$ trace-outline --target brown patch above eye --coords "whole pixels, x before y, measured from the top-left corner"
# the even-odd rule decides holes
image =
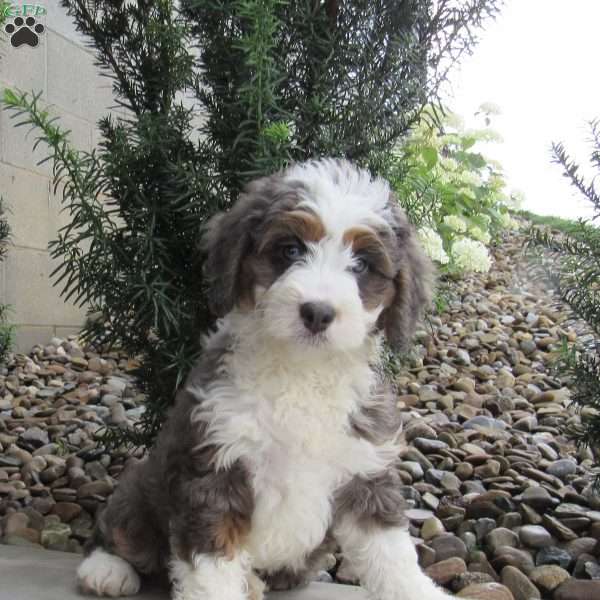
[[[259,240],[256,245],[256,250],[244,258],[241,264],[237,290],[238,304],[243,310],[252,310],[255,305],[255,290],[257,286],[269,288],[276,279],[289,267],[289,261],[283,260],[281,250],[282,244],[295,242],[299,240],[305,243],[317,242],[325,236],[325,228],[321,220],[312,212],[300,209],[278,212],[259,234]]]
[[[362,303],[367,310],[372,310],[380,306],[386,307],[390,305],[395,294],[395,287],[393,281],[395,273],[394,265],[391,257],[393,249],[388,247],[392,239],[384,232],[379,233],[367,226],[359,226],[346,230],[343,237],[344,244],[351,247],[354,254],[368,261],[369,269],[356,276]]]
[[[391,278],[394,274],[394,268],[383,239],[377,232],[370,228],[366,227],[355,227],[345,231],[343,237],[343,242],[346,246],[350,246],[354,254],[362,257],[368,261],[369,265],[383,276]]]
[[[259,253],[275,239],[286,235],[297,238],[303,242],[307,243],[312,242],[317,242],[324,238],[326,233],[325,228],[321,220],[314,214],[305,210],[299,209],[281,213],[271,224],[258,249]]]

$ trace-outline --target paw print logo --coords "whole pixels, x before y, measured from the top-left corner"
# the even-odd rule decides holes
[[[22,17],[16,17],[12,23],[5,24],[4,31],[11,36],[10,40],[13,47],[18,47],[26,44],[32,47],[36,47],[39,42],[39,36],[45,31],[45,27],[41,23],[37,23],[35,18],[31,16],[24,20]]]

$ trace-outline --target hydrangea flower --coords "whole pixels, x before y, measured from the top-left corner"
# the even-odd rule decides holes
[[[510,214],[507,212],[501,212],[498,217],[499,223],[502,228],[507,229],[511,229],[511,222],[512,220]]]
[[[441,264],[446,264],[449,262],[449,258],[444,249],[442,240],[436,231],[429,227],[425,227],[418,231],[418,236],[426,253],[431,259],[440,263]]]
[[[521,225],[519,221],[511,217],[509,227],[513,230],[519,230],[521,227]]]
[[[458,168],[458,164],[456,160],[452,158],[444,157],[440,157],[439,162],[439,163],[443,168],[444,169],[448,171],[456,171]]]
[[[466,223],[459,217],[455,215],[448,215],[444,217],[443,222],[445,224],[453,230],[459,233],[465,233],[467,229]]]
[[[476,194],[474,190],[473,192],[473,189],[466,187],[462,187],[458,188],[457,192],[473,200],[476,200]]]
[[[482,184],[482,179],[477,173],[466,171],[460,173],[458,178],[460,182],[464,185],[468,185],[474,187],[480,187]]]
[[[487,245],[491,242],[491,237],[489,233],[485,231],[478,227],[474,226],[469,231],[470,237],[483,243]]]
[[[483,243],[479,241],[466,238],[461,238],[452,245],[451,254],[455,265],[461,270],[465,271],[488,272],[491,266],[491,259],[487,249]]]
[[[492,102],[483,102],[479,107],[479,112],[481,112],[490,115],[498,115],[502,114],[500,107],[496,104]]]

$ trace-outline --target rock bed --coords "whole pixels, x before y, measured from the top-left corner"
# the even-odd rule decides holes
[[[595,474],[590,451],[578,451],[562,432],[565,425],[576,425],[580,417],[569,404],[569,392],[550,370],[551,359],[563,334],[572,342],[589,335],[582,323],[574,320],[538,277],[536,269],[523,265],[523,236],[510,233],[494,251],[494,265],[489,274],[468,276],[454,283],[447,308],[420,332],[412,363],[398,375],[398,407],[403,416],[408,447],[401,457],[400,474],[409,508],[407,514],[421,563],[433,579],[461,597],[485,600],[600,600],[600,498],[591,488]],[[127,427],[141,415],[144,397],[136,391],[132,372],[137,363],[117,354],[103,356],[83,351],[72,338],[34,349],[29,356],[17,355],[0,378],[0,534],[4,543],[41,545],[48,548],[78,552],[91,533],[94,513],[110,494],[127,457],[123,452],[108,453],[96,447],[93,436],[108,423]],[[334,566],[333,557],[330,566],[338,582],[352,582],[354,576],[343,561]]]
[[[130,427],[142,414],[144,397],[136,391],[135,380],[131,373],[139,364],[115,353],[102,356],[90,351],[84,352],[74,339],[55,339],[45,347],[35,346],[29,356],[15,355],[0,376],[0,541],[11,544],[33,544],[56,550],[82,552],[82,546],[92,533],[93,515],[114,489],[115,479],[121,471],[128,456],[124,451],[108,453],[94,439],[108,425]]]

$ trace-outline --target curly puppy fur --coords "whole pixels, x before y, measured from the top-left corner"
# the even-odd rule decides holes
[[[264,588],[282,589],[307,583],[321,566],[323,555],[340,546],[363,583],[377,600],[441,600],[447,596],[421,572],[406,526],[395,464],[400,450],[400,419],[377,362],[383,336],[395,347],[406,346],[430,294],[432,270],[387,183],[344,161],[324,160],[305,163],[251,183],[231,210],[212,219],[203,236],[211,307],[220,318],[216,330],[206,338],[203,355],[188,377],[148,458],[128,466],[106,508],[98,518],[96,532],[78,575],[81,588],[94,594],[111,596],[138,591],[140,575],[169,571],[175,600],[257,600]]]

